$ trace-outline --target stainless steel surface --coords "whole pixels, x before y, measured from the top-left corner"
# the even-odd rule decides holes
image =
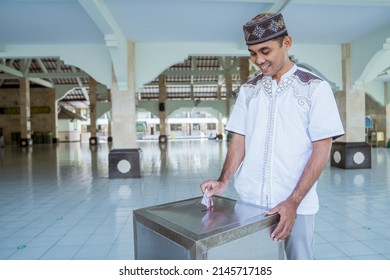
[[[201,203],[201,197],[134,210],[134,227],[135,255],[136,259],[155,258],[165,258],[169,259],[180,258],[196,259],[221,258],[228,258],[222,246],[229,243],[237,245],[225,245],[234,251],[234,247],[240,247],[239,240],[243,238],[254,238],[255,246],[268,249],[259,254],[269,258],[273,255],[277,258],[281,258],[279,249],[281,245],[272,241],[269,237],[269,230],[279,219],[278,215],[264,216],[264,209],[257,206],[218,196],[213,196],[214,206],[210,211]],[[246,258],[252,254],[248,252],[242,252],[241,258]],[[234,252],[230,252],[229,256],[235,256]],[[253,253],[251,257],[256,258]],[[259,252],[257,249],[252,252]],[[246,249],[251,250],[250,246]],[[186,251],[187,255],[182,253]]]
[[[164,220],[191,232],[198,237],[198,239],[208,236],[216,232],[219,232],[231,227],[235,227],[250,222],[252,218],[263,217],[264,209],[234,201],[229,199],[218,197],[213,197],[214,207],[207,211],[205,206],[201,204],[201,198],[197,198],[180,202],[173,204],[169,204],[150,208],[145,210],[148,213]]]

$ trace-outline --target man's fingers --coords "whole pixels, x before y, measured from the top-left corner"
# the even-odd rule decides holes
[[[210,188],[210,182],[208,181],[203,183],[202,183],[200,187],[201,187],[201,190],[203,193]]]
[[[281,216],[281,219],[274,230],[271,234],[271,238],[275,241],[278,241],[283,240],[290,235],[292,227],[293,227],[293,223],[287,221],[289,220],[285,219],[284,220]]]
[[[292,227],[289,225],[284,224],[286,225],[281,225],[280,229],[276,228],[271,236],[272,237],[274,241],[278,241],[283,240],[289,236],[291,232]]]

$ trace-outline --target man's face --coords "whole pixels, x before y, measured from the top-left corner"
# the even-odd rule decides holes
[[[262,72],[265,76],[270,76],[278,81],[284,73],[286,73],[291,68],[291,63],[288,57],[288,50],[291,45],[291,39],[289,36],[285,36],[282,43],[276,40],[271,40],[261,43],[254,45],[247,46],[249,51],[252,62],[256,64],[260,68]]]

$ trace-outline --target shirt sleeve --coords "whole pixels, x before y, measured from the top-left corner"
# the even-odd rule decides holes
[[[236,133],[238,134],[245,135],[245,123],[247,112],[247,108],[245,98],[245,87],[241,86],[239,93],[230,116],[229,118],[225,129],[230,132]]]
[[[321,82],[314,91],[311,100],[310,118],[309,129],[309,133],[312,141],[316,141],[327,138],[331,137],[335,139],[345,134],[336,101],[332,90],[330,86],[326,81]]]

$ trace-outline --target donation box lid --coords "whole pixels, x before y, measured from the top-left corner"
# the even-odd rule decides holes
[[[139,221],[145,221],[157,231],[163,228],[195,240],[199,240],[209,237],[218,233],[240,228],[256,223],[257,228],[264,226],[264,228],[276,223],[278,219],[278,215],[267,216],[263,215],[266,209],[258,206],[219,196],[213,196],[214,205],[209,211],[201,202],[202,197],[198,197],[190,199],[159,205],[140,209],[134,211],[135,218]]]

